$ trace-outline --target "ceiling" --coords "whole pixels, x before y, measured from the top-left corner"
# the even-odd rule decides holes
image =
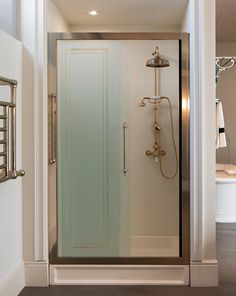
[[[231,42],[236,41],[236,0],[216,0],[216,37],[218,42]]]
[[[70,25],[141,25],[172,25],[176,26],[181,24],[187,6],[188,0],[53,0],[54,3],[64,16]],[[100,15],[92,17],[86,13],[91,10],[97,10]]]

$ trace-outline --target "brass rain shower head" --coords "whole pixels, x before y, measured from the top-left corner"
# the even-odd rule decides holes
[[[169,62],[168,60],[161,57],[160,54],[159,49],[156,45],[155,51],[152,53],[153,57],[152,59],[147,60],[146,65],[148,67],[160,68],[161,67],[167,67],[169,66]]]

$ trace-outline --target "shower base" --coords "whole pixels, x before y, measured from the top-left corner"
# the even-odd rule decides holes
[[[50,265],[50,285],[166,285],[189,285],[189,265]]]

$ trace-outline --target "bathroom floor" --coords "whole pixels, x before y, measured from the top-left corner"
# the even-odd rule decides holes
[[[51,286],[47,288],[26,288],[18,295],[23,296],[68,296],[99,296],[103,295],[110,296],[125,296],[123,295],[136,296],[146,295],[155,296],[170,296],[174,295],[189,296],[227,296],[236,295],[236,223],[230,224],[217,224],[217,256],[219,263],[219,288],[201,288],[179,287],[142,286]]]

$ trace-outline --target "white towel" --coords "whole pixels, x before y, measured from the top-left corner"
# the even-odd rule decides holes
[[[216,149],[227,146],[226,142],[225,129],[224,118],[222,105],[221,101],[217,100],[216,107]]]

